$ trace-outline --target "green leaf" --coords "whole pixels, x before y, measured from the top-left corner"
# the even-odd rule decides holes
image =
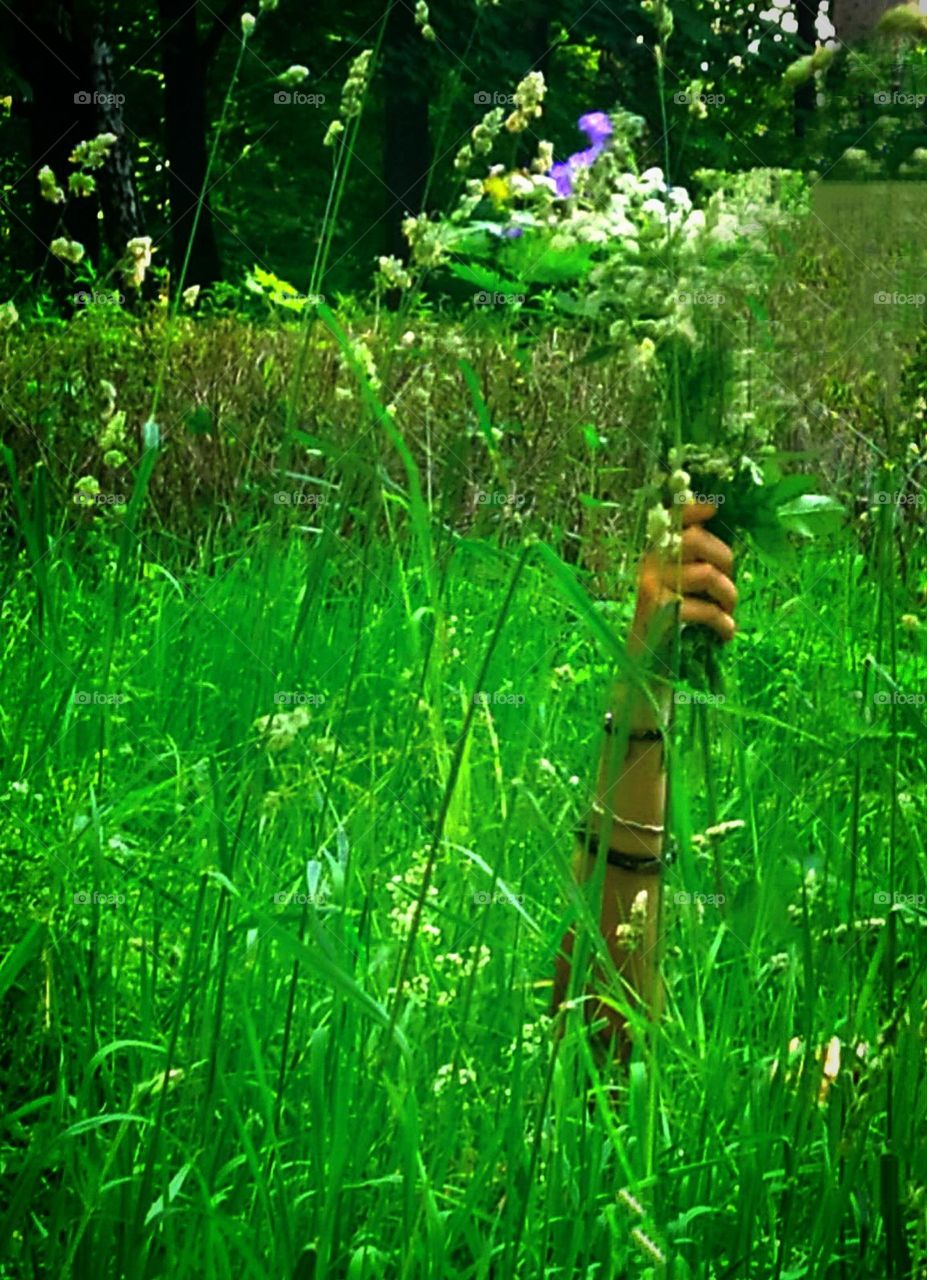
[[[565,249],[552,249],[539,244],[537,237],[531,237],[526,244],[525,238],[508,241],[501,256],[506,268],[521,279],[538,283],[573,285],[588,273],[595,259],[598,246],[591,244],[577,244]]]
[[[836,499],[820,494],[804,494],[778,507],[779,519],[785,527],[806,537],[813,537],[817,534],[829,533],[838,530],[842,525],[846,510]]]
[[[456,262],[449,264],[448,269],[453,276],[475,286],[480,290],[492,293],[512,294],[520,291],[516,282],[499,275],[493,270],[463,263]]]

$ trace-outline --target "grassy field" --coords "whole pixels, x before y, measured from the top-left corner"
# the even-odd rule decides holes
[[[2,741],[2,1082],[0,1276],[341,1277],[873,1277],[927,1274],[925,1041],[924,658],[925,551],[912,506],[894,500],[897,471],[874,479],[868,516],[776,572],[747,554],[739,565],[741,632],[726,661],[725,694],[707,703],[690,687],[677,690],[671,814],[678,855],[666,881],[664,951],[668,1006],[623,1073],[591,1051],[578,1006],[558,1041],[547,1016],[554,954],[572,922],[595,944],[592,910],[569,878],[572,832],[593,780],[602,711],[629,613],[636,539],[606,544],[618,598],[606,601],[546,543],[454,533],[437,502],[380,482],[353,506],[343,491],[294,484],[253,537],[225,536],[198,557],[169,556],[151,534],[97,516],[92,529],[58,526],[45,512],[41,479],[22,497],[4,607]]]

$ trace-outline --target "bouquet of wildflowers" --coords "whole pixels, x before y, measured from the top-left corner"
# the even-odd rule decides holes
[[[791,227],[807,208],[807,191],[801,174],[762,168],[745,174],[704,173],[698,176],[709,193],[699,207],[686,188],[669,182],[661,167],[639,168],[634,153],[644,120],[624,110],[584,112],[576,124],[587,145],[558,161],[550,143],[542,140],[527,168],[491,162],[506,134],[520,134],[541,117],[545,86],[541,74],[533,71],[519,84],[512,113],[492,108],[473,129],[454,162],[466,181],[455,209],[444,219],[408,218],[404,227],[410,246],[410,266],[381,258],[381,274],[390,287],[411,287],[414,271],[443,269],[485,294],[536,300],[603,332],[607,348],[633,348],[634,364],[665,385],[667,429],[660,443],[649,526],[652,541],[666,551],[676,536],[671,511],[692,496],[716,503],[719,511],[707,527],[727,542],[747,537],[761,554],[781,560],[791,554],[790,532],[807,535],[840,517],[841,507],[812,490],[816,483],[809,476],[785,475],[772,436],[772,421],[761,421],[752,404],[749,340],[735,345],[730,339],[755,296],[765,287],[778,233]],[[686,639],[686,675],[693,680],[714,680],[711,642],[701,629]],[[656,16],[666,26],[665,4]]]
[[[449,215],[435,220],[424,214],[406,220],[404,228],[410,247],[410,266],[386,257],[380,259],[381,276],[386,287],[411,287],[416,269],[431,272],[439,268],[485,293],[525,299],[524,306],[543,306],[602,328],[615,347],[645,341],[644,359],[654,343],[678,336],[694,340],[697,311],[716,288],[720,272],[734,287],[736,276],[744,285],[769,256],[774,229],[790,222],[804,199],[800,175],[764,169],[747,175],[703,175],[711,193],[699,208],[686,188],[669,182],[661,167],[639,168],[634,151],[645,125],[642,118],[622,109],[584,112],[576,126],[587,144],[559,161],[550,142],[541,139],[533,160],[521,168],[492,160],[512,134],[520,134],[542,116],[545,87],[541,74],[533,71],[517,86],[514,110],[507,116],[500,106],[486,112],[456,156],[455,165],[464,178],[462,195]]]

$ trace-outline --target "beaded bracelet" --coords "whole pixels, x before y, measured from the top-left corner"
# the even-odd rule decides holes
[[[630,731],[627,736],[631,740],[662,741],[664,737],[664,733],[662,729],[658,728],[651,728],[634,731]],[[614,720],[612,712],[606,713],[603,727],[606,735],[614,735]]]
[[[640,856],[609,848],[606,857],[607,863],[611,866],[645,875],[655,875],[660,873],[665,865],[668,865],[669,859],[662,856]],[[597,856],[600,850],[600,841],[595,833],[581,829],[576,833],[578,841],[589,856]]]

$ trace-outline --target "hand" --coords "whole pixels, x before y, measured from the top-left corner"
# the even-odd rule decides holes
[[[629,651],[638,655],[653,645],[653,638],[647,635],[657,610],[673,601],[679,600],[679,622],[705,625],[711,628],[723,643],[730,641],[736,630],[733,615],[738,593],[732,580],[733,556],[729,546],[702,527],[716,512],[714,504],[690,503],[683,508],[683,528],[681,540],[681,556],[651,551],[644,556],[639,569],[637,602],[629,643]]]

